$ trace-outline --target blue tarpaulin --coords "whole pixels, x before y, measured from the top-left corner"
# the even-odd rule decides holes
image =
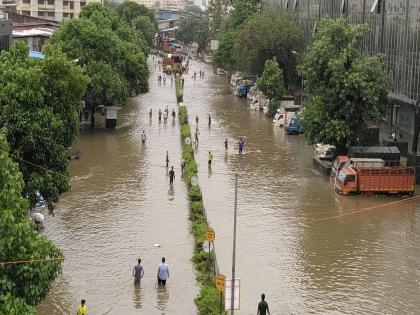
[[[37,51],[29,51],[29,57],[41,59],[44,59],[45,57],[46,56],[42,53]]]

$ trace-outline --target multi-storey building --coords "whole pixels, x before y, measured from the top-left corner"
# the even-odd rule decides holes
[[[101,0],[17,0],[16,11],[20,14],[44,18],[59,21],[79,17],[80,11],[83,6],[89,3],[101,3]]]
[[[414,124],[414,111],[416,104],[420,99],[420,0],[265,0],[264,5],[268,8],[281,7],[296,11],[305,30],[307,43],[311,41],[312,35],[316,28],[317,22],[324,17],[330,17],[334,18],[344,16],[352,23],[367,23],[371,31],[363,43],[363,50],[368,53],[383,53],[386,65],[392,75],[393,81],[390,93],[392,103],[389,113],[390,122],[395,126],[413,134]]]
[[[157,4],[156,5],[159,9],[163,9],[177,11],[182,11],[184,10],[186,5],[186,1],[184,0],[156,0]]]
[[[141,5],[143,5],[147,7],[148,8],[156,8],[159,2],[158,0],[136,0],[135,2]]]

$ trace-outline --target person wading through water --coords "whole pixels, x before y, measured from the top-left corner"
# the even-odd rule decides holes
[[[132,273],[133,273],[134,280],[134,284],[136,285],[140,285],[141,281],[141,279],[144,275],[144,270],[142,266],[141,265],[141,260],[139,257],[138,262],[138,264],[134,266]]]
[[[175,178],[175,173],[172,165],[170,172],[169,170],[169,173],[170,185],[172,185]]]

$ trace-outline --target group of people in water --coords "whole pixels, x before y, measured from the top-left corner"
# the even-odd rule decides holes
[[[158,114],[158,118],[160,124],[161,121],[163,116],[164,123],[165,122],[166,124],[169,114],[169,112],[168,105],[163,112],[159,107]],[[174,109],[172,109],[171,115],[174,120],[176,116],[176,113]],[[151,121],[153,114],[153,113],[152,109],[150,109],[149,112],[149,117]]]

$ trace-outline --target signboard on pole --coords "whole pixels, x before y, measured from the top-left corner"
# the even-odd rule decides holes
[[[207,241],[211,242],[214,241],[215,237],[215,233],[213,229],[209,227],[208,227],[205,233],[205,237]]]
[[[226,279],[225,282],[225,310],[232,310],[231,307],[231,295],[233,283],[232,279]],[[236,278],[234,282],[234,310],[240,310],[240,279]]]
[[[222,274],[218,274],[215,280],[216,286],[216,287],[220,293],[225,291],[225,279],[226,277]]]

